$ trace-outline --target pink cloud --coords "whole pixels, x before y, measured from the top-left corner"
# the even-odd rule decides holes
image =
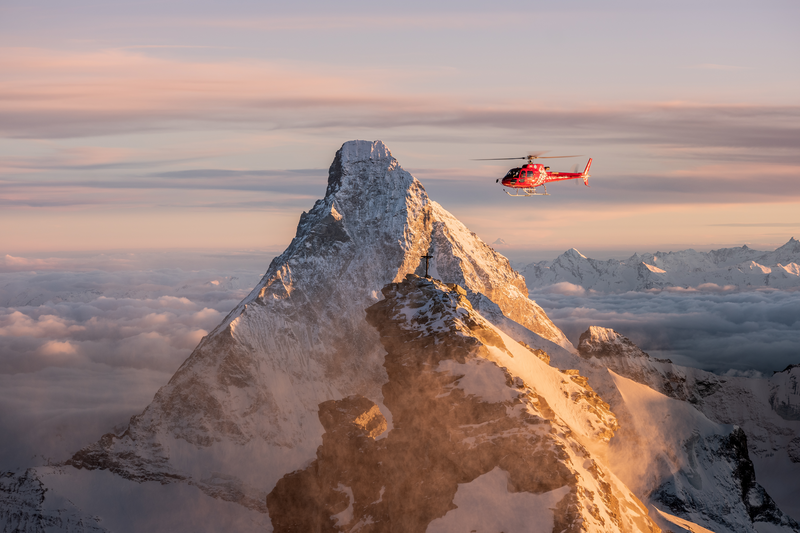
[[[87,329],[84,326],[78,325],[63,318],[53,315],[46,314],[34,319],[18,311],[12,311],[10,314],[0,315],[0,336],[12,337],[61,338],[83,332]]]
[[[10,136],[66,136],[185,127],[189,123],[215,122],[227,125],[256,125],[260,129],[343,129],[357,127],[396,128],[405,126],[434,127],[444,134],[471,129],[497,128],[508,131],[548,131],[551,137],[586,135],[594,143],[676,146],[698,148],[706,146],[788,148],[796,146],[800,134],[796,125],[800,110],[798,106],[715,105],[689,102],[620,102],[601,105],[555,106],[548,102],[525,100],[486,100],[464,88],[449,92],[430,90],[430,83],[421,83],[409,90],[408,81],[423,74],[412,67],[390,69],[372,65],[339,69],[323,64],[296,64],[260,60],[194,61],[150,57],[139,48],[115,49],[86,53],[25,48],[4,48],[0,54],[0,68],[6,81],[0,89],[0,127]]]

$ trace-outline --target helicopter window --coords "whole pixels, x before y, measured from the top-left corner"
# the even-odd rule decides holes
[[[518,169],[512,169],[507,173],[506,178],[515,178],[517,177]]]

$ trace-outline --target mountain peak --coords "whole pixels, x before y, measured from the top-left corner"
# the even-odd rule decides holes
[[[348,179],[379,176],[381,174],[373,171],[382,169],[386,171],[399,167],[398,163],[384,143],[379,140],[374,141],[355,140],[347,142],[337,151],[329,170],[328,184],[325,197],[332,195],[342,187],[344,181]],[[364,172],[369,166],[373,172]]]
[[[529,299],[523,277],[511,268],[510,263],[438,204],[430,200],[420,182],[402,168],[382,142],[350,141],[342,146],[331,165],[326,196],[300,217],[295,237],[285,251],[273,260],[263,278],[243,301],[199,345],[141,415],[135,416],[123,436],[108,435],[75,455],[72,465],[89,468],[110,468],[128,478],[166,481],[191,478],[202,491],[264,511],[265,500],[257,487],[270,486],[286,473],[307,464],[320,444],[325,430],[318,417],[320,403],[356,395],[365,397],[382,411],[382,385],[387,379],[383,350],[377,333],[365,320],[365,309],[383,298],[380,291],[386,284],[403,280],[407,274],[425,274],[425,255],[430,256],[430,276],[465,287],[468,299],[486,307],[489,300],[501,316],[567,349],[575,349],[539,306]],[[176,449],[214,459],[200,461],[208,471],[188,473],[169,454]],[[242,487],[233,489],[213,472],[236,478]]]
[[[714,286],[747,290],[763,287],[786,289],[800,286],[800,277],[797,265],[800,261],[800,241],[793,238],[773,252],[763,252],[751,249],[747,246],[720,249],[704,252],[688,249],[677,252],[634,254],[625,260],[612,259],[601,261],[585,257],[574,248],[560,255],[554,260],[528,264],[522,269],[531,288],[543,287],[563,282],[579,285],[584,289],[607,293],[663,289],[668,287],[695,288],[708,291]],[[766,268],[752,268],[753,261]]]
[[[796,253],[800,252],[800,242],[792,236],[789,241],[788,241],[783,245],[775,250],[775,252],[779,252],[783,251],[788,252],[792,252]]]
[[[564,252],[564,254],[562,255],[572,258],[576,258],[587,259],[587,257],[585,256],[575,248],[574,247]]]
[[[578,351],[581,356],[585,358],[597,357],[597,358],[621,356],[634,358],[649,357],[647,354],[637,347],[634,343],[611,328],[607,328],[595,326],[590,326],[580,337],[578,347]]]

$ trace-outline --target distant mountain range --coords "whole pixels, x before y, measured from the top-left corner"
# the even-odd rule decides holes
[[[800,286],[800,242],[792,237],[787,243],[771,252],[757,251],[746,246],[701,252],[690,249],[676,252],[636,254],[625,260],[610,259],[605,261],[588,258],[573,248],[551,261],[543,261],[531,263],[521,269],[529,289],[537,288],[565,282],[580,286],[585,289],[606,293],[668,289],[742,290],[760,288],[790,289]]]

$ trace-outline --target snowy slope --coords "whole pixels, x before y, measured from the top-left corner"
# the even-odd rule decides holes
[[[516,322],[567,349],[574,348],[537,305],[528,299],[524,279],[498,254],[427,196],[422,185],[401,167],[381,142],[351,141],[342,146],[331,166],[326,196],[300,217],[297,233],[287,250],[273,261],[259,285],[201,343],[142,414],[134,418],[124,434],[107,436],[75,455],[70,464],[80,468],[108,469],[132,480],[182,481],[198,486],[208,494],[266,512],[265,496],[281,475],[307,464],[322,440],[323,428],[317,418],[318,404],[358,393],[382,405],[381,385],[386,381],[382,349],[376,331],[366,323],[364,309],[379,300],[381,287],[412,272],[424,273],[423,255],[431,255],[431,273],[440,279],[464,285],[473,299],[488,298]]]
[[[698,450],[718,448],[716,455],[735,457],[738,450],[741,472],[748,470],[747,462],[752,461],[754,470],[752,482],[764,487],[769,496],[762,505],[749,505],[749,497],[738,499],[739,509],[752,517],[755,523],[785,524],[779,509],[793,517],[800,515],[797,495],[800,488],[800,459],[796,451],[800,442],[800,420],[793,419],[793,406],[800,404],[800,392],[796,386],[800,367],[791,367],[768,378],[752,378],[720,376],[694,368],[683,367],[666,360],[652,358],[625,337],[608,328],[590,327],[581,337],[577,350],[587,365],[578,366],[601,388],[601,395],[611,402],[612,408],[623,419],[629,414],[633,426],[647,428],[636,432],[652,440],[653,434],[661,447],[673,438],[673,443],[653,456],[680,457],[698,439],[681,433],[695,431],[704,443]],[[637,494],[661,491],[660,497],[670,501],[669,490],[662,488],[663,478],[639,479],[641,483],[622,475]],[[613,371],[615,388],[622,393],[622,402],[616,401],[617,395],[608,391],[603,369]],[[623,441],[630,438],[623,432],[616,441],[618,461],[624,464],[628,447]],[[703,491],[704,507],[712,510],[714,495],[707,482]],[[723,439],[707,437],[709,424],[724,424],[727,430],[718,426],[712,433],[728,440],[719,452]],[[707,464],[691,467],[705,476],[716,468]],[[720,490],[727,483],[716,479],[711,483]],[[737,530],[721,522],[717,527],[706,526],[715,531],[722,527]],[[732,437],[732,427],[740,428],[741,435]],[[685,470],[684,466],[673,466],[670,472]],[[682,490],[686,493],[692,485],[684,483]],[[728,502],[724,508],[732,509],[736,506]],[[681,515],[689,519],[692,513],[686,512]],[[635,438],[632,447],[639,453]],[[670,490],[677,490],[673,481]],[[706,462],[714,456],[706,456]],[[672,459],[661,461],[668,464]]]
[[[137,483],[104,470],[89,471],[57,466],[46,466],[15,472],[6,472],[0,480],[0,531],[95,533],[103,532],[126,533],[183,531],[209,533],[224,531],[245,532],[258,532],[269,531],[271,527],[269,517],[262,513],[206,495],[196,487],[186,484],[164,484],[154,481]],[[4,488],[18,489],[3,495]],[[36,490],[19,490],[28,487]]]
[[[589,258],[574,249],[568,250],[554,260],[531,263],[521,270],[530,288],[537,288],[563,282],[575,284],[584,288],[606,293],[660,289],[672,287],[693,288],[708,284],[739,289],[766,287],[782,289],[800,287],[800,241],[792,238],[786,244],[771,252],[756,251],[745,246],[701,252],[690,250],[675,252],[648,254],[635,254],[627,259],[602,261]]]
[[[612,373],[615,384],[622,396],[636,438],[621,439],[612,450],[611,467],[639,492],[648,494],[648,500],[660,508],[718,533],[758,532],[762,525],[772,527],[775,531],[800,532],[800,525],[779,510],[769,494],[757,481],[752,463],[749,459],[745,432],[737,426],[725,426],[712,421],[687,402],[672,399],[636,382]],[[650,465],[645,476],[623,470],[625,464],[630,464],[631,457],[638,457],[637,463],[640,467],[644,457]],[[641,476],[638,484],[631,478]]]
[[[386,425],[374,403],[359,395],[320,404],[319,417],[326,430],[315,460],[307,468],[285,475],[266,499],[277,531],[334,530],[335,525],[345,531],[439,531],[524,532],[535,531],[636,532],[657,531],[641,502],[590,452],[590,447],[603,448],[617,426],[613,415],[577,374],[565,374],[550,366],[527,348],[510,339],[474,311],[462,288],[409,274],[403,282],[390,284],[383,290],[385,299],[367,309],[369,322],[377,328],[386,351],[385,365],[389,379],[383,387],[385,401],[393,416],[394,428],[376,440]]]

